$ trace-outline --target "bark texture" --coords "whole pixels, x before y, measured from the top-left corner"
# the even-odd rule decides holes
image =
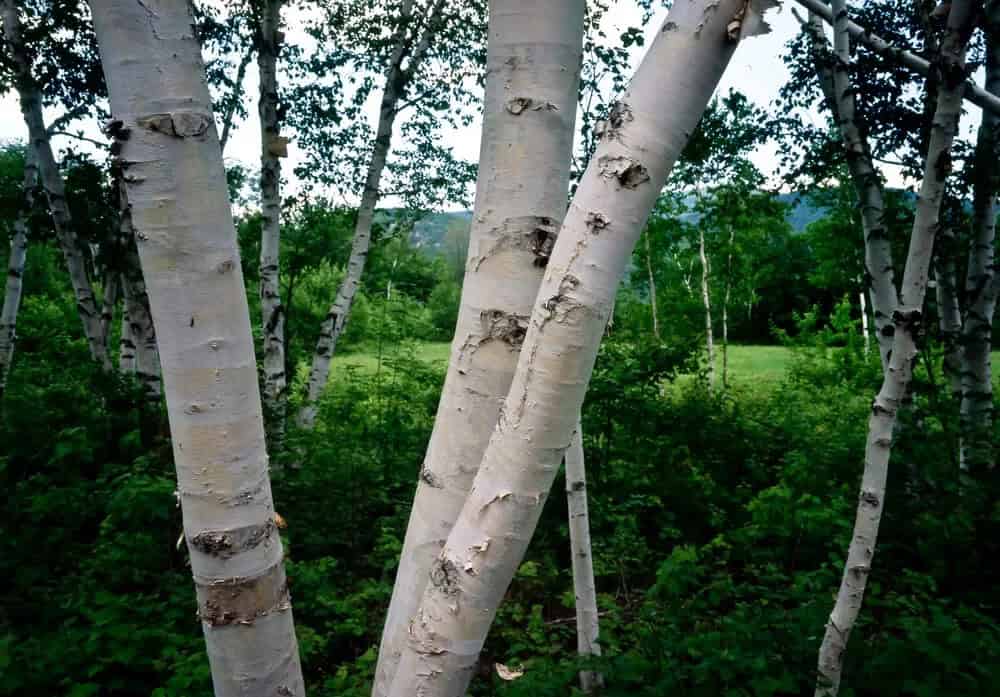
[[[161,374],[155,329],[150,309],[150,304],[139,256],[134,228],[125,183],[121,182],[119,188],[119,221],[124,248],[122,282],[124,300],[122,338],[120,357],[120,369],[122,362],[143,386],[147,399],[152,402],[158,401],[161,396]]]
[[[946,177],[950,169],[950,149],[958,128],[964,85],[964,53],[977,5],[969,0],[953,0],[941,49],[941,87],[934,116],[927,156],[904,273],[900,304],[892,316],[894,331],[891,358],[870,416],[864,468],[857,512],[841,583],[833,610],[829,618],[819,652],[816,697],[832,697],[839,692],[844,655],[849,637],[860,611],[874,553],[884,502],[887,475],[896,415],[906,395],[912,373],[912,364],[917,352],[914,335],[920,323]],[[834,14],[845,12],[842,0],[835,4]]]
[[[299,425],[310,429],[315,421],[316,403],[328,381],[330,365],[335,352],[337,343],[345,328],[362,276],[370,247],[375,208],[379,198],[379,185],[390,149],[393,128],[400,102],[413,75],[420,66],[435,36],[445,4],[445,0],[436,0],[428,10],[423,29],[418,38],[407,33],[408,26],[413,20],[413,0],[404,0],[395,36],[394,45],[385,74],[385,84],[381,101],[374,145],[360,202],[350,255],[344,277],[338,289],[335,300],[321,326],[308,381],[306,405],[299,414]]]
[[[38,180],[38,172],[32,148],[28,147],[25,151],[22,206],[13,225],[8,262],[3,306],[0,312],[0,400],[5,393],[7,380],[14,356],[16,341],[16,326],[23,288],[23,276],[27,257],[29,217],[34,205],[34,193]]]
[[[283,563],[282,544],[275,525],[251,327],[222,159],[200,52],[188,3],[171,0],[92,0],[91,6],[114,119],[108,130],[114,135],[157,335],[187,544],[216,697],[303,697],[304,691]]]
[[[92,357],[107,371],[111,366],[102,328],[101,316],[87,270],[85,251],[75,232],[66,199],[64,182],[53,153],[49,136],[43,119],[41,90],[31,74],[31,65],[28,52],[23,40],[16,0],[0,0],[4,32],[4,47],[13,69],[15,86],[18,93],[23,118],[29,133],[29,146],[33,149],[41,183],[51,215],[57,239],[65,261],[76,300],[77,310]]]
[[[582,427],[579,419],[570,444],[564,456],[568,515],[576,614],[578,652],[582,657],[601,656],[599,640],[599,622],[590,533],[584,454],[582,440]],[[581,689],[588,694],[603,685],[603,678],[599,672],[584,670],[579,673]]]
[[[271,450],[283,440],[287,383],[285,369],[285,318],[280,295],[280,225],[281,207],[280,188],[281,166],[279,157],[284,155],[286,141],[280,136],[279,103],[277,77],[277,62],[282,36],[279,29],[281,0],[265,0],[260,11],[259,35],[257,39],[257,60],[260,78],[259,113],[261,132],[261,176],[260,180],[263,224],[261,235],[260,270],[260,292],[263,338],[263,403],[270,422]]]
[[[672,166],[697,123],[745,28],[760,27],[755,9],[741,0],[677,2],[611,117],[567,213],[533,307],[513,381],[471,490],[443,548],[431,566],[428,584],[408,630],[408,640],[390,692],[390,696],[458,697],[464,694],[495,613],[521,561],[572,435],[618,284],[648,216]]]
[[[407,638],[407,625],[415,613],[433,564],[465,501],[512,380],[530,314],[558,229],[565,214],[581,61],[585,2],[581,0],[554,0],[542,3],[525,0],[491,0],[485,100],[476,198],[462,298],[449,366],[431,438],[421,470],[381,644],[373,696],[387,695]],[[608,221],[596,216],[589,222],[598,235]]]
[[[132,333],[128,310],[128,301],[126,295],[122,310],[119,346],[119,372],[126,375],[135,373],[136,367],[136,350],[135,341]]]
[[[977,139],[974,168],[973,239],[969,254],[965,287],[966,309],[964,315],[961,342],[962,350],[960,419],[962,435],[960,462],[963,469],[971,470],[992,468],[994,464],[992,437],[994,415],[991,366],[992,328],[997,296],[995,248],[997,208],[997,193],[1000,188],[1000,116],[993,112],[984,111]],[[986,91],[1000,95],[1000,2],[994,0],[988,5],[984,27],[986,38]]]
[[[885,208],[882,181],[873,161],[870,147],[857,118],[854,91],[850,79],[850,48],[848,28],[850,23],[846,13],[841,13],[834,27],[835,55],[830,57],[818,16],[810,11],[808,28],[815,68],[827,102],[831,109],[840,132],[846,159],[858,199],[864,236],[865,286],[870,299],[883,370],[887,369],[892,342],[892,315],[898,304],[890,239],[884,217]]]

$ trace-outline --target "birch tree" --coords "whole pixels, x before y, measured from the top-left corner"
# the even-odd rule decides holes
[[[708,3],[699,0],[675,4],[628,88],[612,111],[602,139],[578,187],[554,247],[530,317],[514,377],[494,431],[461,512],[429,572],[429,582],[409,626],[409,635],[390,693],[393,697],[416,694],[435,697],[464,695],[496,610],[520,563],[573,432],[618,283],[663,184],[696,124],[741,37],[762,30],[757,6],[735,0]]]
[[[940,50],[940,85],[904,273],[900,302],[892,317],[893,339],[890,358],[880,390],[872,405],[858,508],[840,588],[819,651],[816,697],[832,697],[839,693],[844,655],[851,632],[860,611],[875,548],[884,502],[886,481],[896,415],[907,392],[912,374],[912,363],[916,355],[915,332],[920,322],[946,177],[950,169],[950,150],[957,132],[963,97],[965,74],[965,48],[980,4],[969,0],[955,0],[951,6]],[[843,0],[835,0],[833,10],[835,17],[847,17]]]
[[[30,145],[36,159],[40,181],[56,232],[56,236],[65,261],[76,300],[76,305],[91,355],[105,371],[111,367],[102,327],[101,315],[88,273],[84,247],[74,229],[74,224],[66,200],[65,185],[52,149],[49,131],[46,127],[42,111],[42,92],[32,73],[32,61],[22,33],[18,4],[15,0],[2,0],[0,7],[3,22],[5,59],[11,66],[14,85],[18,94],[22,114],[29,133]]]
[[[108,129],[114,135],[138,249],[157,332],[186,539],[216,697],[304,695],[281,544],[275,523],[249,314],[221,156],[200,50],[188,5],[170,0],[94,0],[91,5],[114,118]]]
[[[978,134],[973,168],[973,238],[969,252],[965,288],[966,307],[963,319],[961,340],[961,395],[960,418],[962,437],[960,464],[964,469],[973,470],[993,467],[994,462],[992,451],[993,402],[991,361],[992,330],[997,290],[995,250],[997,207],[997,194],[1000,189],[1000,174],[996,166],[1000,158],[1000,117],[996,112],[984,110]],[[987,6],[983,28],[986,39],[985,88],[989,93],[1000,94],[1000,2],[992,1]]]
[[[308,428],[314,424],[316,409],[315,404],[328,382],[330,366],[338,341],[346,326],[353,303],[360,285],[372,239],[375,209],[383,192],[382,187],[383,174],[389,159],[394,127],[401,111],[428,99],[440,98],[440,87],[428,82],[426,67],[429,57],[440,54],[442,42],[453,40],[455,29],[479,3],[475,2],[464,8],[460,5],[451,6],[443,0],[429,0],[419,3],[414,0],[402,0],[397,15],[392,18],[394,29],[388,45],[388,52],[382,68],[382,91],[376,127],[368,158],[350,255],[344,275],[330,309],[321,325],[308,380],[306,402],[298,417],[299,425]],[[336,17],[345,18],[345,11],[351,11],[352,7],[336,7]],[[461,83],[462,77],[452,72],[451,78]],[[368,10],[353,6],[361,16]],[[459,51],[458,64],[464,63],[464,59]],[[419,187],[419,181],[410,185]]]
[[[698,242],[699,258],[701,269],[701,294],[704,311],[708,381],[710,389],[714,387],[715,379],[715,369],[714,332],[711,308],[710,277],[711,272],[709,260],[706,252],[704,228],[699,225],[698,232]]]
[[[12,227],[3,306],[0,312],[0,399],[2,399],[13,360],[16,342],[16,323],[22,295],[24,271],[27,257],[29,216],[34,205],[34,193],[38,179],[38,171],[32,151],[29,147],[25,149],[22,204]]]
[[[437,554],[461,510],[498,417],[501,402],[510,386],[530,315],[566,207],[579,79],[584,8],[584,0],[557,0],[543,4],[522,0],[491,0],[485,98],[476,199],[470,235],[469,254],[451,357],[433,430],[421,470],[380,647],[373,696],[388,695],[407,636],[407,625],[416,610]],[[599,230],[602,220],[593,221]]]

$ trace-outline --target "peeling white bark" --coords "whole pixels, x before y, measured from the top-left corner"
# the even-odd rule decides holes
[[[114,119],[107,129],[115,138],[137,245],[157,332],[184,526],[216,697],[304,697],[280,538],[275,525],[251,327],[222,159],[198,42],[188,4],[171,0],[92,0],[91,6]]]
[[[512,384],[472,487],[457,520],[431,569],[419,608],[410,624],[408,641],[390,691],[390,696],[458,697],[464,694],[495,613],[522,559],[574,429],[619,280],[666,177],[696,125],[745,28],[760,27],[755,9],[741,0],[696,0],[676,3],[615,110],[566,215],[534,305]]]
[[[23,288],[23,276],[26,262],[28,242],[28,219],[34,203],[34,192],[38,182],[38,172],[32,148],[26,147],[25,154],[22,206],[13,225],[8,262],[3,306],[0,312],[0,400],[4,395],[8,376],[13,360],[16,342],[16,326]]]
[[[921,318],[946,175],[950,170],[950,149],[958,128],[964,85],[964,55],[973,17],[980,4],[969,0],[953,0],[941,49],[942,80],[934,116],[927,156],[904,273],[900,304],[892,316],[894,332],[890,362],[880,390],[873,403],[870,419],[860,497],[842,580],[834,607],[829,618],[819,652],[816,697],[834,697],[839,691],[844,655],[850,634],[860,611],[875,548],[884,502],[886,481],[896,415],[906,395],[912,373],[912,364],[917,352],[914,335]],[[835,3],[834,13],[838,16],[845,13],[843,0]]]
[[[407,34],[407,27],[413,20],[413,0],[404,0],[393,49],[385,75],[385,85],[381,101],[374,146],[359,207],[350,256],[345,273],[333,304],[321,326],[309,376],[305,407],[300,411],[298,422],[301,427],[311,428],[315,420],[317,402],[328,382],[330,365],[339,339],[345,329],[362,276],[370,247],[375,208],[379,198],[379,184],[389,153],[394,122],[398,112],[398,104],[404,95],[407,84],[421,64],[434,37],[446,0],[434,0],[433,6],[428,8],[423,30],[417,40]],[[402,62],[409,53],[409,64],[404,68]]]
[[[280,187],[281,167],[279,157],[284,155],[286,141],[281,137],[278,110],[277,60],[282,38],[280,30],[280,0],[266,0],[261,7],[257,53],[260,80],[259,113],[261,132],[261,172],[260,181],[263,224],[261,235],[260,268],[260,291],[263,343],[263,402],[270,420],[269,433],[272,451],[283,441],[287,384],[285,370],[285,318],[280,296],[280,226],[281,208]]]
[[[23,40],[16,0],[0,0],[4,32],[4,47],[13,69],[15,86],[18,93],[23,118],[29,133],[29,145],[33,150],[41,182],[50,211],[56,234],[67,268],[75,296],[77,309],[91,355],[104,370],[110,370],[111,366],[102,328],[100,313],[88,274],[82,245],[75,232],[66,199],[64,182],[52,151],[49,134],[45,125],[42,110],[41,93],[31,73],[31,65],[28,52]]]
[[[566,209],[582,47],[585,0],[492,0],[490,4],[486,89],[476,199],[460,310],[448,369],[434,427],[420,475],[379,652],[373,697],[387,695],[407,638],[407,627],[416,610],[432,565],[460,511],[497,420],[500,406],[510,387],[527,324],[551,249]],[[598,234],[607,221],[595,216],[590,223]]]
[[[994,466],[992,434],[994,416],[991,362],[992,331],[997,292],[995,249],[997,206],[997,194],[1000,189],[1000,169],[996,166],[1000,158],[1000,116],[992,112],[985,112],[978,134],[974,168],[973,229],[974,238],[970,248],[965,282],[966,304],[961,341],[962,351],[960,420],[962,435],[960,466],[967,470],[988,469]],[[1000,2],[993,1],[988,7],[984,29],[986,36],[986,91],[1000,95]]]
[[[564,456],[569,530],[575,600],[578,652],[583,657],[600,656],[598,609],[592,557],[584,456],[582,441],[582,426],[579,419],[570,444]],[[596,671],[582,670],[579,675],[581,688],[587,695],[603,685],[603,676]]]

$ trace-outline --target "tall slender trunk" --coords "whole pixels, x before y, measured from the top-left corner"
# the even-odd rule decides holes
[[[962,439],[960,463],[964,470],[988,469],[994,466],[992,435],[994,414],[991,364],[992,328],[997,296],[995,249],[997,206],[997,195],[1000,188],[1000,172],[996,164],[1000,158],[1000,118],[996,113],[984,111],[977,139],[974,167],[973,228],[974,239],[970,249],[965,283],[966,307],[962,331],[962,394],[960,412]],[[1000,3],[994,1],[989,7],[984,27],[986,35],[986,90],[1000,95]]]
[[[413,75],[417,70],[433,39],[445,4],[445,0],[434,0],[434,5],[429,8],[422,33],[416,44],[406,31],[413,16],[413,0],[404,0],[394,46],[385,75],[385,81],[373,150],[358,211],[351,251],[344,277],[338,289],[335,300],[321,326],[309,376],[306,403],[298,417],[299,425],[306,428],[312,427],[316,413],[316,403],[328,382],[330,365],[336,349],[336,345],[346,326],[355,297],[360,284],[370,246],[375,209],[379,198],[379,184],[389,153],[394,122],[398,113],[397,108]],[[401,62],[410,54],[409,64],[404,68]]]
[[[280,295],[280,227],[281,208],[280,187],[281,167],[279,158],[285,154],[285,140],[281,137],[278,109],[277,61],[281,43],[280,20],[281,0],[266,0],[261,8],[257,52],[257,59],[260,78],[259,111],[261,130],[261,176],[260,180],[263,223],[261,235],[260,268],[260,292],[263,338],[263,403],[270,422],[269,434],[272,451],[283,442],[287,385],[285,370],[285,320]]]
[[[727,254],[726,275],[724,283],[724,289],[722,307],[722,383],[724,388],[728,387],[728,308],[731,294],[733,267],[733,247],[735,239],[735,228],[730,227]]]
[[[135,374],[136,369],[136,349],[135,340],[132,334],[131,324],[128,311],[128,294],[123,292],[124,300],[122,312],[119,345],[119,372],[125,375]]]
[[[150,309],[150,304],[137,247],[131,209],[128,202],[125,182],[119,182],[119,221],[121,236],[124,245],[122,283],[124,301],[123,319],[127,320],[127,327],[123,325],[123,342],[126,335],[129,342],[127,346],[123,343],[122,357],[143,387],[147,398],[151,402],[158,402],[161,395],[161,374],[155,329]]]
[[[957,400],[961,399],[962,387],[962,363],[960,341],[962,322],[957,289],[955,258],[958,250],[954,230],[949,226],[944,226],[940,233],[936,252],[935,285],[939,324],[939,328],[944,349],[943,366],[943,373],[949,384],[951,395]]]
[[[884,505],[885,488],[897,412],[906,394],[912,373],[912,363],[917,353],[914,335],[920,321],[946,177],[950,168],[950,151],[958,126],[962,103],[965,47],[978,4],[968,0],[953,0],[941,49],[942,84],[939,92],[903,279],[901,301],[892,318],[894,330],[890,362],[880,390],[874,401],[869,423],[865,462],[857,513],[841,584],[819,651],[816,697],[832,697],[839,692],[844,655],[850,634],[860,611],[876,545],[878,529]],[[835,0],[833,12],[836,17],[846,16],[844,0]]]
[[[708,376],[710,388],[714,387],[715,380],[714,347],[714,335],[711,311],[710,284],[710,267],[705,245],[704,230],[699,227],[699,256],[702,269],[701,280],[701,286],[702,300],[705,313],[705,322]]]
[[[835,56],[830,56],[819,17],[810,11],[808,30],[810,34],[810,45],[819,82],[839,128],[849,171],[859,200],[864,241],[865,284],[870,296],[883,371],[887,368],[892,342],[892,315],[898,303],[890,238],[884,215],[885,208],[882,182],[873,162],[870,147],[856,116],[854,92],[849,75],[850,53],[849,37],[846,27],[849,22],[846,15],[835,25]]]
[[[28,146],[25,150],[23,189],[21,207],[14,222],[10,245],[3,305],[0,315],[0,400],[5,393],[7,380],[13,360],[16,342],[16,325],[22,295],[24,270],[26,262],[28,242],[27,238],[29,218],[34,205],[34,193],[38,180],[38,172],[32,147]]]
[[[654,335],[657,340],[661,339],[659,326],[657,296],[656,284],[653,272],[651,256],[651,247],[649,241],[649,232],[648,230],[642,235],[645,243],[646,262],[650,299],[652,322]]]
[[[868,318],[866,295],[865,291],[862,290],[859,294],[859,299],[861,315],[861,319],[863,343],[865,356],[867,357],[870,351],[870,332]]]
[[[87,271],[84,249],[75,231],[66,199],[64,182],[52,151],[49,135],[44,122],[40,89],[31,74],[31,63],[22,35],[16,0],[0,0],[4,29],[4,44],[12,65],[23,118],[29,133],[30,146],[34,151],[41,182],[50,211],[58,242],[63,254],[75,296],[77,309],[91,355],[104,370],[111,370],[111,365],[102,330],[100,313]]]
[[[107,129],[115,138],[137,245],[157,333],[185,533],[216,697],[303,697],[304,691],[283,560],[282,544],[275,524],[251,326],[224,169],[203,66],[189,4],[172,0],[92,0],[91,7],[114,120]]]
[[[557,233],[566,210],[582,48],[585,0],[491,0],[484,111],[476,197],[461,304],[446,378],[434,426],[420,474],[380,648],[373,697],[387,695],[408,636],[407,625],[415,613],[433,563],[464,503],[512,380],[528,320]],[[607,221],[596,215],[591,223],[598,232]]]
[[[617,286],[648,216],[672,166],[697,123],[743,32],[760,30],[756,8],[740,0],[701,0],[675,4],[628,88],[617,105],[571,203],[533,307],[513,381],[473,485],[446,542],[431,567],[428,584],[410,625],[409,637],[390,692],[390,696],[459,697],[465,691],[496,611],[521,561],[574,430]]]
[[[582,441],[582,426],[579,419],[570,444],[564,456],[569,530],[576,614],[578,652],[582,657],[601,656],[599,640],[599,622],[590,533],[584,455]],[[603,678],[600,673],[584,669],[579,676],[582,690],[588,694],[603,685]]]
[[[110,343],[111,329],[120,294],[120,280],[119,275],[109,268],[105,273],[102,291],[102,301],[100,315],[100,322],[102,341],[105,346],[105,350],[110,353]]]

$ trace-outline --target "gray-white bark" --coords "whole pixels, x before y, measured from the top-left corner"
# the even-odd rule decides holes
[[[862,333],[865,357],[867,356],[870,350],[870,334],[868,318],[866,294],[863,290],[859,294],[859,299],[861,316]]]
[[[977,5],[969,0],[953,0],[941,49],[942,82],[938,97],[904,273],[900,304],[892,316],[894,331],[891,359],[880,390],[874,401],[869,422],[864,468],[857,512],[841,583],[833,610],[828,620],[819,652],[816,697],[833,697],[839,692],[844,656],[850,635],[860,611],[875,549],[878,530],[884,506],[885,490],[896,415],[906,395],[912,373],[912,364],[917,352],[914,334],[921,317],[950,155],[951,146],[957,132],[962,103],[965,47]],[[835,14],[845,13],[844,4],[842,0],[835,4]]]
[[[14,222],[11,237],[3,306],[0,312],[0,400],[5,393],[8,375],[13,361],[16,343],[16,326],[23,288],[23,276],[26,262],[28,243],[28,223],[30,214],[34,204],[34,193],[38,180],[38,172],[33,152],[30,146],[25,149],[25,154],[22,201],[18,215]]]
[[[891,317],[898,304],[890,239],[884,216],[885,205],[881,178],[874,165],[868,141],[860,129],[856,114],[854,91],[850,79],[850,38],[847,30],[850,22],[845,12],[834,26],[835,55],[831,57],[817,15],[810,12],[807,30],[810,34],[811,49],[819,82],[839,128],[848,166],[859,202],[864,240],[865,285],[870,297],[883,372],[887,368],[892,342]]]
[[[738,0],[676,2],[632,81],[616,107],[567,212],[531,313],[514,378],[472,487],[445,544],[432,564],[426,589],[410,625],[408,640],[390,692],[390,696],[458,697],[464,694],[494,616],[530,541],[565,450],[569,446],[618,284],[642,229],[671,168],[696,125],[744,30],[760,29],[755,7]]]
[[[174,0],[92,0],[91,5],[114,121],[107,130],[116,138],[130,212],[157,334],[184,527],[216,697],[302,697],[304,693],[280,539],[275,523],[251,325],[224,170],[201,54],[188,4]]]
[[[127,192],[124,182],[119,182],[119,218],[120,232],[124,249],[121,281],[124,299],[122,336],[120,354],[120,369],[135,374],[136,378],[143,386],[147,399],[151,402],[158,402],[161,395],[161,374],[155,329],[151,314],[149,299],[139,257],[130,207],[127,202]]]
[[[257,60],[260,78],[259,113],[261,132],[261,171],[260,182],[263,225],[261,235],[260,268],[260,292],[263,344],[263,402],[270,421],[271,450],[283,441],[287,384],[285,369],[285,318],[280,296],[280,261],[281,207],[280,188],[281,166],[279,158],[285,154],[285,140],[280,136],[279,103],[277,77],[277,62],[282,36],[280,29],[281,0],[265,0],[261,8],[257,52]]]
[[[387,695],[407,638],[407,627],[417,608],[435,558],[459,514],[498,417],[499,408],[510,387],[528,321],[552,246],[566,209],[581,59],[585,0],[491,0],[485,99],[476,197],[461,304],[448,370],[433,430],[421,470],[381,644],[373,696]],[[595,216],[593,224],[598,231],[605,221]]]
[[[445,4],[445,0],[437,0],[428,8],[423,30],[418,39],[407,34],[408,25],[413,21],[413,0],[404,0],[391,56],[385,74],[385,84],[381,101],[375,140],[358,211],[351,251],[344,277],[338,289],[334,302],[321,326],[308,381],[306,404],[300,412],[298,420],[300,426],[310,428],[315,421],[316,403],[327,384],[330,366],[339,339],[345,329],[354,300],[362,278],[370,246],[375,210],[379,197],[379,185],[390,149],[393,127],[398,111],[398,106],[413,75],[419,68],[435,35]],[[409,63],[404,68],[403,61],[409,55]]]
[[[102,301],[100,315],[100,322],[102,341],[105,345],[106,350],[110,352],[110,341],[111,329],[121,289],[118,275],[109,269],[105,274],[102,291]]]
[[[882,38],[870,32],[852,21],[847,21],[847,29],[851,38],[878,54],[923,76],[930,75],[932,68],[931,63],[911,52],[894,46]],[[970,80],[964,82],[963,95],[965,99],[987,111],[1000,114],[1000,96],[978,86]],[[835,13],[825,0],[795,0],[801,5],[827,23],[833,25],[835,20]]]
[[[121,321],[119,344],[119,372],[125,375],[134,374],[136,369],[136,351],[135,340],[132,333],[128,310],[128,304],[127,295],[125,295],[125,301],[122,308]]]
[[[564,456],[569,530],[575,602],[578,652],[582,657],[601,656],[599,640],[599,622],[590,533],[584,454],[582,440],[582,426],[579,419],[570,444]],[[582,690],[588,694],[603,685],[603,677],[598,671],[582,670],[579,677]]]
[[[992,433],[994,415],[991,362],[992,330],[997,294],[995,247],[997,207],[997,194],[1000,189],[1000,169],[996,166],[1000,158],[1000,117],[994,112],[984,112],[978,135],[974,162],[973,239],[969,254],[965,287],[966,304],[962,332],[962,395],[960,411],[962,442],[960,461],[962,467],[969,470],[990,468],[994,465]],[[995,0],[988,7],[984,28],[986,36],[986,91],[1000,95],[1000,3]]]
[[[4,47],[13,68],[15,86],[18,93],[23,118],[29,133],[29,145],[34,151],[41,183],[50,211],[58,242],[65,261],[76,300],[77,312],[80,318],[91,355],[104,370],[111,370],[111,365],[102,330],[100,313],[88,274],[83,246],[75,232],[66,199],[64,182],[53,153],[48,130],[45,126],[42,109],[41,92],[31,73],[31,63],[22,35],[16,0],[0,0],[0,7],[4,28]]]
[[[699,256],[702,270],[701,277],[701,290],[705,319],[708,381],[710,388],[714,387],[715,380],[714,345],[714,333],[711,309],[710,280],[710,263],[706,252],[704,234],[704,230],[699,227]]]

